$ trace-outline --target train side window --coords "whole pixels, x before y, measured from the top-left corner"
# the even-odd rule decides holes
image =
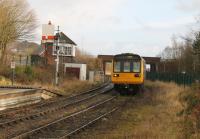
[[[140,62],[133,62],[133,72],[140,72]]]
[[[125,63],[124,61],[124,72],[130,72],[130,62],[126,61]]]
[[[115,62],[114,63],[114,72],[120,72],[120,69],[121,65],[119,61]]]

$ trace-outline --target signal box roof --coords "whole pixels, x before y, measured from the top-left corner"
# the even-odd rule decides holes
[[[75,45],[76,47],[77,44],[73,41],[66,35],[62,32],[60,32],[60,38],[59,38],[61,43],[65,43]]]

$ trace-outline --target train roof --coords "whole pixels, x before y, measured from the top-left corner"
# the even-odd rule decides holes
[[[118,54],[114,56],[124,56],[122,55],[127,56],[127,55],[134,56],[140,56],[138,54],[130,53],[120,53],[122,54]]]
[[[140,55],[131,53],[121,53],[123,54],[118,54],[114,56],[114,59],[121,58],[119,59],[123,58],[121,59],[125,59],[128,57],[126,56],[131,56],[131,59],[135,59],[135,58],[139,60],[143,59]]]

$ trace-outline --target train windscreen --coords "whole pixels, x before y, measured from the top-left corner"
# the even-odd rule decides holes
[[[119,72],[117,73],[121,72],[130,73],[132,72],[135,73],[139,73],[141,70],[141,60],[140,56],[136,55],[117,55],[116,57],[115,55],[113,62],[114,62],[113,65],[114,63],[113,67],[113,71],[116,73]]]
[[[130,72],[131,70],[131,62],[129,61],[125,61],[123,65],[125,65],[123,67],[123,71],[126,72]]]
[[[114,64],[114,72],[121,72],[121,62],[119,61],[115,61]]]
[[[133,62],[133,72],[140,72],[140,62],[139,61],[137,62]]]

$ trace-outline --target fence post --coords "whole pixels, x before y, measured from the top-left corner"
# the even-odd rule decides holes
[[[22,56],[20,54],[19,56],[20,60],[19,58],[20,62],[20,67],[21,65]]]
[[[28,66],[28,60],[29,60],[28,56],[26,56],[26,66]]]

